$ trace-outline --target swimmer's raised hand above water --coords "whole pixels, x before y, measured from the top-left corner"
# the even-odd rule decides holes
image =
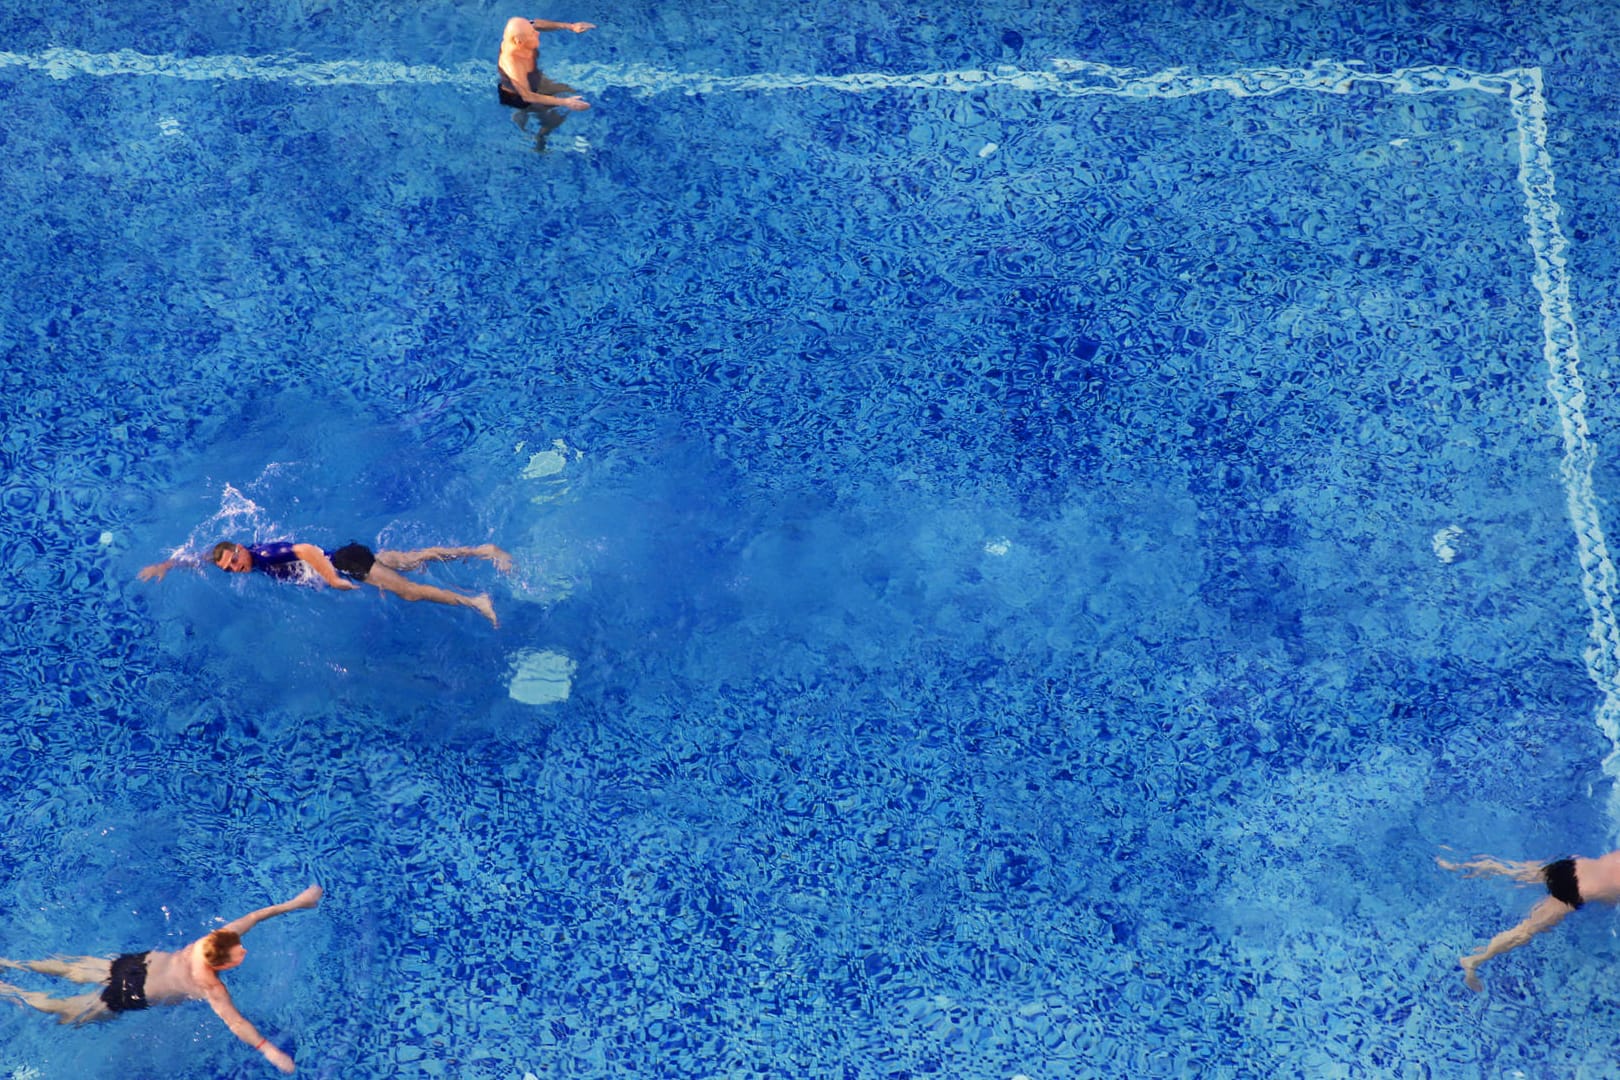
[[[247,545],[226,540],[214,545],[207,560],[222,570],[234,573],[261,572],[281,581],[318,582],[343,590],[359,588],[355,582],[368,583],[410,601],[425,600],[442,604],[473,608],[498,627],[491,599],[487,593],[471,596],[407,580],[401,575],[420,569],[425,563],[484,557],[503,573],[511,570],[511,555],[491,543],[473,547],[433,547],[409,551],[373,551],[361,544],[351,544],[330,552],[312,544],[281,542]],[[139,580],[161,580],[174,566],[196,566],[199,560],[176,557],[143,568],[138,575]]]

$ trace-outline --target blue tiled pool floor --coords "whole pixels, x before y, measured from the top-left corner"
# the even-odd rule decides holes
[[[322,882],[323,907],[255,930],[251,962],[228,978],[240,1008],[318,1077],[1602,1075],[1615,1051],[1602,975],[1613,919],[1595,910],[1486,970],[1487,996],[1464,992],[1454,958],[1519,916],[1531,896],[1435,872],[1440,844],[1530,858],[1608,844],[1606,698],[1616,658],[1604,524],[1612,347],[1595,121],[1570,103],[1609,62],[1594,24],[1558,23],[1591,48],[1579,78],[1508,19],[1438,20],[1417,48],[1400,13],[1343,15],[1344,35],[1248,8],[1182,12],[1237,34],[1165,45],[1161,16],[1129,15],[1064,36],[1049,13],[997,12],[996,28],[871,6],[816,34],[819,10],[774,12],[731,52],[673,12],[586,12],[602,29],[547,52],[597,106],[564,127],[565,151],[537,157],[487,98],[479,31],[433,6],[400,16],[418,51],[359,45],[357,11],[333,6],[231,42],[221,12],[157,13],[115,53],[98,34],[24,28],[0,64],[5,156],[3,549],[4,956],[178,946],[211,922]],[[501,629],[451,609],[178,572],[156,588],[133,580],[140,565],[225,532],[398,547],[497,540],[518,558],[510,579],[475,565],[433,570],[435,583],[494,593]],[[250,1075],[262,1067],[202,1008],[163,1010],[83,1031],[0,1009],[0,1076]]]

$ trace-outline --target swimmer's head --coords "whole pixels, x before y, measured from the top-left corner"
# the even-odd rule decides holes
[[[217,971],[229,970],[241,964],[246,953],[239,934],[229,930],[219,930],[211,933],[203,939],[202,948],[203,958],[209,967]]]
[[[211,562],[226,572],[245,572],[251,568],[251,556],[245,548],[231,541],[221,541],[214,546],[209,557]]]
[[[518,17],[513,17],[507,21],[504,33],[504,38],[507,43],[533,46],[537,47],[539,35],[530,20]]]

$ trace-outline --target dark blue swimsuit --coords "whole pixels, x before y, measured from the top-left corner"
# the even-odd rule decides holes
[[[295,544],[288,542],[273,542],[246,546],[253,560],[251,568],[282,581],[295,581],[301,579],[305,573],[303,562],[294,551]]]
[[[290,542],[273,542],[264,544],[246,546],[252,558],[252,569],[282,581],[300,581],[306,578],[305,566],[294,550],[295,545]],[[352,580],[365,582],[375,561],[374,553],[363,545],[351,543],[334,551],[322,549],[338,572]],[[310,567],[307,572],[315,574],[314,568]]]

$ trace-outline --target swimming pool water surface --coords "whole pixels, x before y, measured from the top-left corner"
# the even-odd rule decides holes
[[[466,5],[3,11],[0,410],[0,789],[6,793],[3,956],[177,947],[223,919],[322,883],[323,906],[255,930],[250,962],[227,979],[239,1008],[314,1076],[577,1077],[1612,1076],[1611,913],[1593,910],[1485,969],[1486,995],[1464,991],[1455,958],[1519,918],[1531,895],[1439,873],[1441,846],[1526,858],[1612,847],[1606,769],[1616,652],[1604,515],[1612,475],[1610,17],[1555,5],[1296,11],[1288,4],[954,8],[792,4],[738,14],[633,6],[528,13],[597,22],[589,35],[546,35],[542,63],[593,101],[536,156],[493,100],[492,57],[506,11]],[[177,571],[159,585],[134,580],[140,566],[225,536],[400,547],[496,541],[517,558],[509,578],[480,563],[432,569],[432,583],[493,594],[501,628],[454,609]],[[0,1011],[0,1076],[254,1076],[267,1067],[198,1006],[73,1031],[11,1006]]]

